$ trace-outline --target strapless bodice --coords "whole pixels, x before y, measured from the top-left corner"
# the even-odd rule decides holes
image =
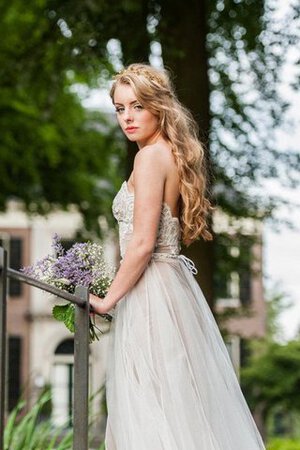
[[[132,236],[133,228],[134,193],[131,193],[128,189],[127,183],[125,180],[113,201],[112,208],[114,216],[118,222],[119,228],[120,254],[123,259],[127,245]],[[180,239],[181,235],[179,218],[172,216],[171,210],[168,204],[164,202],[162,206],[161,214],[158,229],[154,253],[164,253],[170,255],[178,255],[180,251]]]

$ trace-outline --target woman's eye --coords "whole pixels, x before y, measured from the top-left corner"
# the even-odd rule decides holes
[[[123,112],[124,110],[125,109],[121,107],[117,107],[119,108],[116,108],[116,112],[119,113]]]
[[[144,108],[140,105],[135,105],[134,108],[140,110],[142,110]]]

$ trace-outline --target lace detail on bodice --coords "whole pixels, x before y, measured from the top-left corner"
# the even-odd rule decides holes
[[[113,200],[112,209],[114,216],[117,219],[119,226],[120,252],[123,259],[127,245],[131,238],[133,230],[133,228],[134,193],[131,193],[128,189],[127,182],[124,181],[119,191]],[[180,251],[180,236],[181,236],[179,219],[177,217],[173,217],[169,206],[167,203],[163,203],[158,230],[156,244],[154,252],[171,254],[172,255],[178,255]]]

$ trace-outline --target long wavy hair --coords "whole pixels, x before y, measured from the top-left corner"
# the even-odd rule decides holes
[[[204,147],[198,138],[198,127],[189,110],[181,104],[176,95],[170,76],[166,70],[157,69],[147,64],[132,64],[115,75],[110,94],[113,102],[116,85],[127,84],[131,86],[138,100],[143,107],[159,118],[159,125],[162,136],[169,142],[177,165],[180,182],[180,220],[183,244],[189,245],[200,236],[205,240],[212,240],[213,236],[209,230],[208,221],[211,212],[214,208],[208,198],[207,170]]]

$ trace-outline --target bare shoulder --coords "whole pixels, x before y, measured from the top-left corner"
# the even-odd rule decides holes
[[[167,144],[163,143],[156,143],[154,144],[148,145],[139,150],[135,157],[134,166],[139,167],[140,165],[149,164],[154,168],[159,168],[162,170],[168,170],[173,162],[173,156],[170,148]]]

